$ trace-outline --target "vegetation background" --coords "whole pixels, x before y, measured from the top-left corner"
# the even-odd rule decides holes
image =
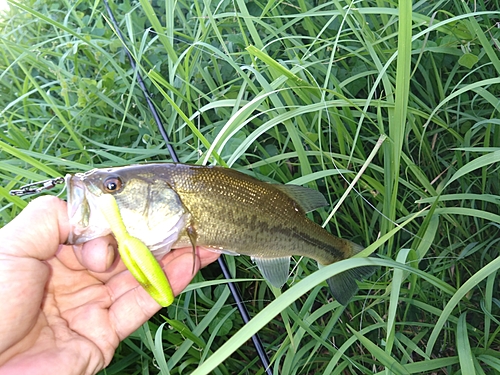
[[[499,298],[500,200],[500,5],[498,0],[384,1],[299,0],[295,1],[123,1],[110,3],[139,69],[132,70],[101,1],[78,0],[9,1],[11,10],[0,19],[0,198],[0,219],[4,224],[20,212],[28,199],[12,197],[7,193],[21,184],[99,167],[171,160],[136,81],[141,72],[182,162],[224,164],[269,181],[306,185],[324,192],[331,206],[310,216],[333,233],[363,244],[380,255],[378,273],[362,283],[358,294],[346,308],[331,299],[323,280],[333,274],[367,263],[363,258],[348,260],[319,270],[311,260],[296,258],[288,285],[281,291],[270,289],[247,257],[227,257],[254,320],[244,327],[216,264],[204,270],[182,296],[121,344],[111,365],[101,374],[264,374],[249,337],[258,331],[270,356],[273,374],[500,374],[500,302]],[[362,166],[367,167],[338,212],[331,211]],[[388,135],[379,150],[376,146],[381,135]]]

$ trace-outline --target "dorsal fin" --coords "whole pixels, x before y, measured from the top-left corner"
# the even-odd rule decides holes
[[[289,185],[273,184],[273,186],[287,195],[297,203],[304,211],[306,213],[328,205],[327,201],[321,193],[316,190],[310,188],[297,185]]]

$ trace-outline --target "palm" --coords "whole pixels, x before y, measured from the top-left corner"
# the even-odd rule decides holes
[[[97,260],[107,256],[105,251],[113,240],[109,237],[86,244],[77,257],[71,246],[61,246],[55,257],[47,255],[46,247],[53,247],[52,254],[57,251],[59,239],[55,240],[47,234],[47,226],[52,225],[50,221],[45,220],[38,234],[26,239],[19,246],[19,233],[14,236],[4,230],[1,234],[2,246],[0,254],[0,287],[0,296],[3,302],[0,306],[0,361],[2,373],[16,373],[45,374],[57,371],[67,374],[93,374],[109,363],[119,342],[135,330],[161,308],[142,288],[120,262],[116,261],[104,272],[91,272],[88,268],[100,270]],[[192,264],[192,248],[176,249],[166,255],[162,261],[175,294],[179,294],[190,281]],[[197,259],[197,269],[216,259],[217,254],[200,250]],[[64,233],[65,227],[60,228],[60,234]],[[17,226],[14,221],[10,226]]]

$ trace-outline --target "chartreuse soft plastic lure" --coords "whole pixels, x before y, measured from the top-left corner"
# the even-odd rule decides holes
[[[124,264],[144,289],[163,307],[169,306],[174,300],[174,295],[168,280],[160,265],[146,245],[139,239],[130,235],[125,226],[119,208],[115,199],[111,194],[102,194],[98,198],[100,208],[102,213],[109,225],[112,232],[117,240],[119,253]]]

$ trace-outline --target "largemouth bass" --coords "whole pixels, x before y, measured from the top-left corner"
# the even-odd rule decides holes
[[[306,217],[305,213],[328,204],[322,194],[312,189],[294,185],[283,185],[267,183],[232,169],[172,163],[137,165],[114,168],[98,169],[67,176],[68,207],[72,230],[69,243],[77,244],[111,233],[111,229],[98,206],[98,197],[104,194],[111,194],[115,199],[128,233],[139,239],[159,258],[173,248],[192,246],[202,246],[216,251],[234,255],[242,254],[251,256],[265,278],[274,286],[280,287],[288,280],[291,255],[299,255],[315,259],[319,265],[326,265],[351,257],[361,251],[363,247],[348,240],[336,237]],[[346,304],[358,289],[356,281],[373,274],[374,267],[361,267],[344,272],[327,280],[332,293],[339,303]]]

